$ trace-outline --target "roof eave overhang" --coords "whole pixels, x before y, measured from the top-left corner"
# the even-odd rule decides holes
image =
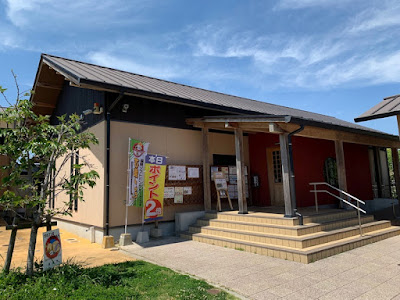
[[[393,135],[370,131],[339,126],[334,124],[329,124],[313,120],[300,118],[287,115],[257,115],[255,116],[215,116],[200,118],[195,118],[187,119],[187,123],[192,125],[201,123],[208,124],[208,126],[212,126],[212,124],[221,123],[266,123],[265,127],[270,123],[288,123],[306,126],[310,126],[320,128],[334,130],[343,131],[351,133],[367,135],[381,138],[386,139],[392,141],[398,141],[400,137]]]
[[[355,122],[360,122],[372,120],[388,117],[392,116],[399,115],[399,112],[397,111],[393,112],[385,113],[384,114],[370,115],[364,117],[360,116],[360,117],[354,119]]]
[[[71,82],[72,82],[77,85],[81,84],[80,83],[80,77],[79,77],[71,72],[70,72],[62,66],[50,60],[45,56],[42,53],[42,58],[41,56],[42,61],[55,70]]]
[[[261,113],[245,110],[232,107],[222,106],[218,105],[180,97],[148,91],[116,85],[84,79],[80,79],[80,83],[76,85],[74,84],[70,84],[79,87],[118,93],[122,93],[126,95],[135,96],[141,97],[164,102],[174,103],[178,103],[183,105],[195,107],[208,109],[225,113],[240,114],[252,114],[257,115]]]

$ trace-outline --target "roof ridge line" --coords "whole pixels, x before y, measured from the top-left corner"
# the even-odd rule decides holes
[[[42,53],[42,55],[58,58],[79,63],[85,64],[105,69],[122,72],[129,74],[132,74],[138,76],[145,77],[164,82],[191,88],[222,95],[252,101],[259,103],[263,103],[274,106],[289,109],[315,114],[336,119],[336,117],[319,113],[307,111],[307,110],[296,108],[291,107],[277,104],[249,98],[220,92],[216,91],[208,90],[203,88],[197,87],[162,79],[127,71],[109,67],[107,67],[96,64],[80,61],[68,58],[58,56],[45,53]],[[252,110],[255,111],[257,110]]]
[[[386,100],[390,98],[399,97],[400,95],[400,94],[396,94],[391,96],[385,97],[384,96],[383,100]]]

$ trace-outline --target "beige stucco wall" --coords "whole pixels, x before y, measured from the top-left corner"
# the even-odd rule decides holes
[[[72,217],[66,216],[60,217],[61,219],[70,220],[80,223],[92,225],[100,227],[104,227],[104,206],[105,184],[104,178],[105,162],[105,129],[106,123],[103,121],[87,130],[95,134],[99,141],[99,145],[92,145],[90,149],[80,150],[80,155],[85,157],[93,169],[97,171],[100,177],[96,182],[96,186],[93,188],[87,187],[84,191],[84,202],[78,202],[78,211],[73,211]],[[58,208],[65,201],[69,201],[69,196],[64,193],[56,196],[56,204]],[[70,172],[70,163],[69,161],[60,173],[60,176],[64,175],[69,176]]]
[[[148,142],[150,142],[149,153],[163,155],[167,156],[167,164],[196,165],[202,165],[202,135],[201,131],[179,129],[155,126],[135,124],[125,122],[111,121],[111,144],[110,177],[110,226],[119,226],[124,225],[125,219],[125,208],[124,201],[126,197],[128,157],[128,139],[133,138]],[[234,139],[234,135],[219,133],[210,133],[210,160],[213,154],[235,155]],[[165,206],[163,221],[174,220],[174,216],[175,212],[198,210],[204,209],[202,205],[177,205],[175,206]],[[135,207],[129,207],[129,211],[128,224],[137,224],[141,222],[142,209]],[[244,136],[244,146],[245,164],[249,166],[248,138]]]

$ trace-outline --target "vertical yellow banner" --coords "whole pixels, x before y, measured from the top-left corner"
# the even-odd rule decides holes
[[[162,219],[163,215],[163,207],[164,191],[166,168],[166,157],[162,156],[154,155],[147,155],[145,159],[145,169],[144,192],[144,220],[145,222],[157,220]]]

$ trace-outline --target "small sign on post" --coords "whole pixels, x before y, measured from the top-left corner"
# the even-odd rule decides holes
[[[43,270],[45,271],[52,268],[57,265],[60,265],[62,262],[62,255],[61,240],[60,236],[59,229],[48,231],[43,233],[44,258],[43,259]]]

